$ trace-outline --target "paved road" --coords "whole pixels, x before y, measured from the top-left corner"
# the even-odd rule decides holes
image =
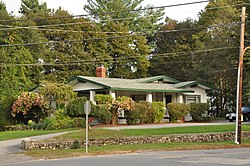
[[[160,166],[250,166],[250,157],[249,159],[250,152],[250,148],[241,148],[239,149],[235,149],[213,150],[205,150],[183,151],[157,152],[147,152],[135,154],[119,155],[113,155],[93,157],[85,157],[69,159],[55,160],[34,161],[30,162],[15,164],[11,166],[70,166],[68,165],[77,166],[113,166],[117,165],[122,166],[155,166],[153,165]]]
[[[22,137],[22,139],[18,139],[6,141],[0,141],[0,165],[2,166],[8,164],[15,163],[21,161],[33,160],[31,158],[22,154],[17,154],[18,152],[22,152],[23,150],[19,148],[20,144],[23,139]],[[105,127],[102,128],[118,130],[121,129],[127,129],[146,128],[158,128],[169,127],[188,126],[193,126],[212,125],[219,125],[232,124],[236,124],[234,123],[230,123],[226,121],[221,121],[223,122],[207,123],[181,123],[183,124],[177,123],[156,124],[146,125],[141,125],[125,126]],[[35,141],[49,138],[66,133],[65,131],[64,133],[60,133],[45,135],[40,136],[30,137],[30,139]]]
[[[26,138],[22,138],[20,139],[11,140],[5,141],[0,141],[0,164],[1,166],[6,164],[15,163],[21,161],[31,160],[33,158],[24,155],[22,154],[18,154],[19,152],[23,152],[22,148],[21,150],[20,148],[20,144],[23,139],[28,139]],[[30,139],[36,141],[36,140],[40,140],[49,138],[57,136],[62,134],[69,133],[67,132],[61,132],[63,133],[59,133],[44,135],[31,137],[27,137]]]

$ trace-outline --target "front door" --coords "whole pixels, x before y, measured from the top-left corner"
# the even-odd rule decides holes
[[[167,104],[172,102],[172,95],[166,95],[166,103],[165,103],[167,107]]]

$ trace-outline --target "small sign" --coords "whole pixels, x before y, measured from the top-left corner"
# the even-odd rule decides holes
[[[86,101],[84,105],[84,108],[85,114],[89,114],[91,111],[91,106],[90,101]]]

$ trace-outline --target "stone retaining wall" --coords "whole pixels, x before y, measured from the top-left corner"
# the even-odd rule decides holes
[[[112,145],[133,144],[142,144],[163,143],[170,143],[177,142],[175,143],[194,142],[219,142],[229,140],[234,140],[235,138],[235,134],[231,132],[227,133],[219,133],[197,134],[186,134],[170,135],[158,136],[138,137],[134,137],[116,138],[94,139],[90,139],[89,142],[89,146],[99,146]],[[31,140],[23,140],[21,143],[21,148],[26,149],[24,150],[39,149],[68,149],[72,147],[75,141],[61,142],[35,142]],[[243,132],[242,135],[242,139],[250,139],[250,132]],[[79,142],[81,147],[85,147],[85,142]]]

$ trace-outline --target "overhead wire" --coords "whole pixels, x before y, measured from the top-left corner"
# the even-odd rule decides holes
[[[60,66],[64,65],[67,66],[79,64],[93,64],[93,62],[98,63],[98,62],[102,62],[106,60],[114,59],[118,59],[119,57],[117,58],[103,58],[99,60],[97,59],[86,60],[76,61],[69,61],[62,63],[43,63],[25,64],[0,64],[0,67],[9,66]],[[155,54],[154,56],[160,55],[163,57],[171,57],[168,55],[184,54],[186,55],[199,53],[206,52],[217,51],[231,49],[240,48],[237,46],[233,46],[231,47],[224,47],[209,49],[203,50],[199,50],[176,52],[169,53]],[[127,57],[127,59],[133,59],[131,58],[141,57],[141,55],[139,56]],[[187,61],[179,61],[176,63],[183,62],[189,62]],[[165,62],[168,63],[173,63],[171,62]],[[215,59],[211,59],[209,60],[213,60]],[[190,60],[188,61],[192,61],[194,60]]]

